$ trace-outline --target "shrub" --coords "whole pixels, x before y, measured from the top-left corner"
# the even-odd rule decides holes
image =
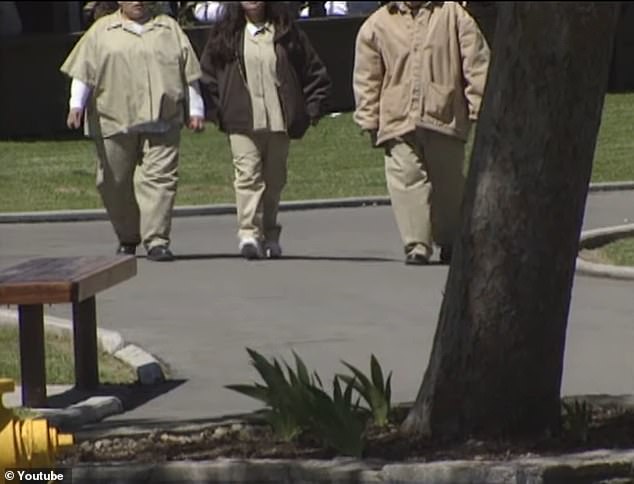
[[[353,387],[363,398],[368,406],[373,418],[375,425],[382,427],[388,425],[391,408],[391,381],[392,373],[390,372],[385,380],[380,364],[374,355],[371,355],[370,369],[371,371],[371,379],[365,375],[355,367],[348,363],[342,362],[353,374],[353,376],[345,375],[338,375],[342,380]]]
[[[301,358],[294,352],[295,370],[285,362],[286,374],[277,358],[270,361],[254,350],[247,348],[251,361],[263,380],[263,384],[257,383],[246,385],[228,385],[227,388],[263,402],[266,407],[265,417],[275,434],[283,440],[292,440],[305,429],[320,439],[323,445],[331,447],[343,455],[360,457],[363,450],[366,419],[359,406],[359,400],[353,403],[354,380],[349,380],[343,389],[338,376],[334,377],[332,397],[324,391],[321,380],[316,372],[310,374]]]

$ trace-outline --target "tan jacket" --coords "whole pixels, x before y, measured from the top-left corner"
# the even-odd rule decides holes
[[[364,22],[357,36],[353,85],[356,104],[354,120],[364,130],[378,130],[377,145],[422,126],[466,141],[472,123],[477,117],[484,89],[490,54],[488,46],[475,21],[457,2],[427,2],[414,17],[404,2],[391,2],[379,9]]]
[[[94,90],[88,115],[91,136],[106,137],[126,131],[133,127],[160,121],[180,128],[184,120],[188,84],[200,78],[202,74],[197,57],[186,35],[175,20],[165,15],[156,16],[145,24],[142,32],[135,31],[133,23],[126,20],[117,11],[97,20],[79,40],[61,67],[61,71],[71,77],[82,81]]]

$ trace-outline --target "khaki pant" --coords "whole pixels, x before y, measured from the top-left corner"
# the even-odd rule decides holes
[[[407,253],[419,253],[427,257],[433,254],[433,242],[440,246],[451,245],[459,229],[460,213],[464,184],[463,166],[464,156],[464,144],[461,140],[425,129],[417,130],[385,143],[385,171],[387,184],[396,221]]]
[[[98,159],[97,176],[97,186],[114,229],[120,243],[133,244],[143,243],[147,250],[159,245],[169,245],[170,240],[171,218],[177,187],[177,170],[179,153],[180,129],[173,129],[166,133],[136,133],[120,134],[107,138],[98,139],[96,143]]]
[[[252,237],[259,240],[278,241],[281,229],[277,222],[277,217],[282,190],[286,184],[287,172],[287,160],[290,142],[286,133],[257,132],[249,135],[237,134],[230,134],[229,139],[233,157],[234,169],[234,186],[236,198],[238,223],[239,227],[238,238]]]

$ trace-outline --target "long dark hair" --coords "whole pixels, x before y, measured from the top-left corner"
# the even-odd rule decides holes
[[[236,50],[236,41],[240,38],[239,34],[243,31],[246,25],[245,15],[239,1],[222,2],[220,17],[211,27],[205,50],[205,54],[213,65],[223,66],[234,59]],[[274,25],[277,37],[294,32],[293,26],[294,20],[288,2],[278,1],[265,1],[265,19]],[[296,41],[294,34],[290,42],[295,45]]]

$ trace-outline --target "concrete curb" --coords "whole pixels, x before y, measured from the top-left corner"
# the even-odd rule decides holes
[[[94,210],[80,210],[0,213],[0,224],[33,223],[96,221],[109,220],[104,209],[96,209]],[[381,206],[390,205],[390,198],[386,196],[370,196],[368,197],[356,197],[329,199],[322,199],[282,202],[280,206],[280,211],[292,211],[337,208],[348,208],[368,206]],[[236,208],[234,204],[214,204],[212,205],[190,206],[178,206],[174,208],[173,217],[179,217],[208,216],[219,215],[236,214]],[[602,192],[634,189],[634,181],[625,181],[621,182],[615,182],[593,183],[589,185],[589,192]]]
[[[300,483],[375,484],[379,483],[420,484],[470,484],[475,483],[502,484],[556,484],[576,482],[624,482],[630,482],[634,475],[634,451],[621,451],[600,450],[589,452],[551,457],[529,457],[503,461],[442,461],[430,463],[418,463],[398,464],[340,458],[326,461],[310,460],[255,460],[223,459],[199,462],[175,462],[153,465],[79,465],[71,470],[74,484],[87,484],[95,482],[140,483],[235,483],[249,482],[282,484],[287,483]]]
[[[162,368],[157,359],[148,352],[136,345],[126,344],[120,333],[114,331],[98,328],[97,333],[98,342],[105,351],[133,368],[136,372],[138,383],[142,385],[151,385],[163,382],[165,378]],[[67,428],[78,428],[88,423],[92,423],[123,412],[124,404],[119,397],[111,396],[94,396],[63,409],[40,408],[32,410],[43,415],[56,426]],[[45,314],[44,319],[45,329],[54,333],[72,332],[73,327],[71,321],[51,316]],[[18,313],[14,310],[0,309],[0,324],[18,324]]]
[[[35,223],[66,222],[108,221],[107,213],[102,208],[97,210],[82,210],[0,213],[0,224]],[[390,205],[389,197],[376,196],[378,197],[358,197],[334,199],[281,202],[280,211],[291,211],[336,208],[345,208],[367,206]],[[216,204],[214,205],[190,206],[178,206],[174,208],[173,217],[179,217],[210,216],[219,215],[236,214],[236,208],[234,204]]]
[[[137,375],[138,381],[141,385],[152,385],[162,383],[165,379],[162,369],[157,359],[137,345],[129,344],[114,353],[113,356],[127,363],[135,369]]]
[[[115,482],[122,484],[135,483],[272,483],[300,483],[375,484],[379,483],[420,484],[473,484],[477,483],[504,484],[559,484],[577,482],[612,484],[634,483],[634,449],[620,450],[601,449],[588,452],[574,453],[546,457],[530,454],[514,459],[490,460],[478,459],[449,461],[396,463],[377,460],[360,460],[349,458],[337,458],[330,460],[302,459],[240,459],[222,458],[206,461],[177,461],[154,464],[81,464],[73,468],[74,483]],[[77,434],[79,441],[160,435],[165,431],[178,439],[181,433],[197,433],[214,429],[216,433],[224,428],[241,429],[245,423],[257,421],[257,413],[217,417],[208,423],[180,426],[173,423],[142,428],[134,427],[84,431]],[[592,405],[626,409],[634,408],[634,395],[575,395],[564,397],[566,401],[582,400]]]
[[[124,341],[120,333],[113,331],[100,328],[97,328],[97,337],[99,343],[108,354],[113,354],[124,347]],[[72,332],[72,322],[68,320],[48,315],[44,315],[44,322],[46,330],[58,334]],[[0,325],[4,321],[18,325],[18,314],[16,310],[0,309]]]
[[[621,238],[634,235],[634,224],[619,225],[590,230],[582,232],[579,243],[579,249],[592,249]],[[634,280],[634,267],[618,266],[593,262],[578,256],[576,263],[576,270],[580,273],[591,276],[625,280]]]
[[[591,183],[589,186],[589,192],[605,192],[625,190],[634,190],[634,180],[630,181],[609,182]]]
[[[39,413],[49,421],[52,425],[66,429],[78,429],[84,425],[97,422],[107,417],[123,413],[124,409],[123,403],[118,397],[110,396],[93,396],[63,409],[53,409],[47,408],[34,410]]]

